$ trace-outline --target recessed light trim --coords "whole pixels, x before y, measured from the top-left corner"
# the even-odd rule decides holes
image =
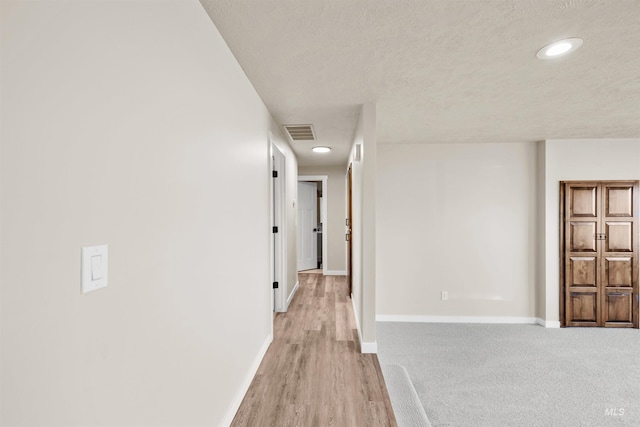
[[[312,151],[316,153],[327,153],[331,151],[331,148],[327,146],[317,146],[312,148]]]
[[[560,40],[547,45],[538,51],[536,55],[539,59],[548,59],[557,58],[565,55],[576,50],[577,49],[582,46],[583,42],[582,38],[569,38]]]

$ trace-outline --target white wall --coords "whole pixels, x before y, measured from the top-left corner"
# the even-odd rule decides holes
[[[229,420],[270,338],[272,326],[269,271],[269,204],[268,131],[278,134],[266,109],[201,6],[196,0],[173,2],[2,2],[1,88],[2,92],[1,217],[2,351],[2,426],[215,426]],[[109,287],[86,295],[80,295],[80,251],[82,246],[109,243]]]
[[[540,276],[544,278],[546,321],[559,323],[559,185],[560,181],[581,180],[640,180],[640,139],[581,139],[579,140],[548,140],[539,143],[545,159],[545,222],[544,263],[540,267]]]
[[[452,316],[531,318],[535,316],[536,182],[536,146],[532,143],[508,144],[378,144],[377,236],[377,314],[384,316]],[[448,301],[441,301],[441,291],[448,291]]]
[[[345,181],[345,168],[340,166],[329,166],[327,167],[299,167],[299,175],[324,175],[328,176],[326,193],[322,197],[326,197],[327,207],[327,220],[323,227],[323,232],[327,234],[327,259],[322,261],[326,264],[327,271],[346,274],[346,256],[345,223],[346,214],[345,199],[346,190]]]
[[[360,339],[362,342],[362,330],[361,326],[363,322],[362,303],[363,288],[362,277],[363,264],[362,255],[362,218],[363,214],[362,205],[362,179],[363,157],[360,161],[356,161],[355,154],[357,144],[363,146],[363,119],[362,111],[358,121],[354,139],[354,143],[349,158],[349,163],[351,166],[352,186],[351,191],[352,195],[351,218],[351,245],[352,257],[351,262],[352,300]]]
[[[369,353],[377,352],[375,323],[376,309],[375,303],[376,299],[376,174],[377,153],[376,132],[376,104],[364,104],[359,118],[348,163],[352,165],[352,218],[353,222],[352,231],[352,265],[353,301],[360,339],[362,352]],[[356,161],[356,145],[361,145],[361,161]]]
[[[535,277],[536,289],[535,303],[536,311],[536,317],[546,321],[546,290],[545,286],[546,268],[545,249],[546,237],[546,197],[545,193],[546,189],[546,176],[545,143],[537,143],[536,158],[537,173],[536,176],[536,273]]]
[[[286,137],[282,134],[280,126],[272,119],[271,126],[273,130],[272,140],[275,144],[285,156],[285,194],[284,194],[286,209],[285,215],[286,223],[286,262],[285,285],[284,289],[286,302],[292,299],[294,290],[298,281],[297,262],[297,228],[296,224],[297,210],[296,204],[297,196],[297,185],[298,169],[297,160],[294,152],[286,141]]]

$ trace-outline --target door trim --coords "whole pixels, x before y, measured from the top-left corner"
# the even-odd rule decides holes
[[[565,307],[565,262],[564,258],[565,248],[565,191],[565,185],[569,181],[561,181],[559,184],[560,188],[559,193],[560,200],[559,201],[560,205],[559,229],[560,233],[559,238],[560,243],[559,248],[559,269],[560,277],[559,275],[560,284],[559,288],[560,292],[559,299],[559,310],[560,328],[566,328]]]
[[[327,266],[328,266],[327,249],[328,234],[331,226],[327,213],[328,201],[328,195],[327,191],[328,187],[328,175],[298,175],[298,182],[314,182],[321,181],[322,195],[320,208],[321,218],[318,220],[322,222],[323,229],[322,232],[322,259],[323,275],[327,275],[328,271]]]
[[[346,223],[346,229],[349,239],[346,243],[347,246],[346,251],[346,267],[348,279],[348,297],[351,298],[353,291],[353,185],[352,187],[353,179],[353,163],[349,163],[345,179],[346,179]]]

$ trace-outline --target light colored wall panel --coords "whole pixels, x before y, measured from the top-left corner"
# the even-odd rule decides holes
[[[535,315],[536,229],[536,144],[515,143],[508,144],[380,144],[378,148],[377,239],[377,315],[402,315],[524,317],[530,318]],[[441,291],[448,292],[448,301],[441,301]]]
[[[543,141],[536,144],[536,164],[537,168],[536,179],[536,274],[536,295],[535,299],[536,317],[540,319],[546,319],[546,287],[545,283],[546,271],[545,245],[546,243],[546,198],[545,194],[546,186],[546,164],[545,145]]]
[[[368,103],[363,105],[361,113],[363,125],[362,168],[362,212],[362,297],[362,342],[363,352],[377,352],[376,337],[376,319],[377,247],[377,181],[378,161],[377,126],[377,109],[376,104]]]
[[[640,139],[581,139],[579,140],[547,140],[538,144],[544,147],[545,165],[545,238],[544,271],[546,321],[559,322],[559,181],[582,180],[640,180]]]
[[[377,352],[375,325],[376,308],[375,304],[376,298],[376,192],[377,178],[376,105],[372,104],[364,104],[359,118],[348,163],[352,164],[353,196],[352,214],[353,218],[352,237],[353,269],[352,273],[353,283],[353,301],[359,329],[362,351],[366,353],[373,353]],[[357,161],[356,150],[360,146],[360,159]]]
[[[297,160],[295,154],[289,145],[278,124],[272,118],[271,123],[272,135],[273,141],[280,150],[285,156],[285,200],[286,210],[285,214],[287,223],[286,228],[286,250],[287,254],[286,265],[286,299],[290,300],[294,291],[296,283],[298,282],[297,263],[297,229],[296,225],[297,211],[296,203],[297,197],[297,183],[298,169]]]
[[[362,147],[364,136],[364,119],[361,111],[354,137],[354,142],[349,159],[349,163],[352,169],[352,229],[351,237],[352,241],[352,268],[351,272],[352,280],[352,301],[354,305],[354,313],[358,326],[361,340],[362,338],[363,310],[362,311],[363,297],[363,284],[362,273],[363,269],[362,224],[363,209],[362,206],[362,192],[363,180],[362,176],[363,162],[355,160],[355,151],[358,144]]]
[[[2,425],[41,426],[199,426],[224,424],[271,335],[272,321],[269,280],[268,148],[267,134],[272,126],[270,115],[198,1],[160,2],[24,2],[2,2],[2,51],[1,261],[2,307]],[[80,252],[82,245],[109,244],[109,287],[86,295],[80,293]]]

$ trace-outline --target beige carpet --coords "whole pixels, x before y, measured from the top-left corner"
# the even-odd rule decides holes
[[[640,426],[640,331],[633,329],[579,328],[549,329],[532,325],[434,324],[377,322],[376,327],[380,364],[398,364],[405,367],[431,424],[435,427],[599,427]]]

